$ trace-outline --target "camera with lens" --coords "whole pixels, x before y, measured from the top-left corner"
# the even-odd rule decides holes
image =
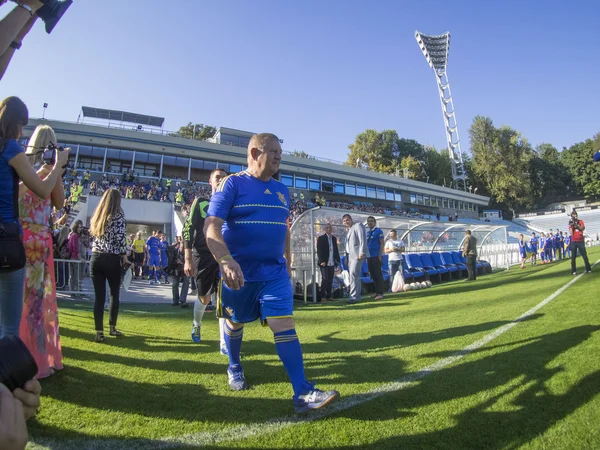
[[[85,227],[81,226],[80,229],[80,234],[84,236],[89,236],[90,234],[90,232],[89,227]]]
[[[50,165],[54,165],[56,160],[56,152],[59,151],[64,151],[63,147],[57,145],[51,142],[46,148],[43,152],[42,158],[44,163]]]
[[[18,388],[23,388],[26,382],[34,378],[38,371],[37,365],[33,357],[28,349],[22,341],[16,335],[8,335],[0,339],[0,383],[4,384],[11,392]]]

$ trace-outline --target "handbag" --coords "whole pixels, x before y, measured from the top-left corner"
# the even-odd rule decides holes
[[[1,216],[0,219],[0,273],[10,272],[21,269],[25,266],[26,262],[25,249],[22,240],[19,222],[18,201],[18,188],[19,180],[17,174],[12,167],[14,183],[13,188],[13,206],[15,223],[3,223]],[[5,139],[0,155],[2,154],[8,141]]]

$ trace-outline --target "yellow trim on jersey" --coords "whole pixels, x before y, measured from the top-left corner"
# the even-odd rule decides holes
[[[239,221],[234,221],[235,224],[262,224],[279,225],[283,225],[287,227],[287,223],[285,222],[281,222],[261,221],[241,220],[237,220]]]
[[[217,187],[216,192],[222,192],[225,184],[228,179],[229,178],[235,176],[240,176],[246,173],[244,171],[233,174],[231,174],[223,178],[219,183]]]
[[[216,313],[219,318],[223,317],[222,310],[222,299],[223,285],[223,281],[222,277],[219,281],[219,287],[217,295],[217,309]]]
[[[268,319],[280,319],[289,318],[293,318],[293,315],[287,315],[285,316],[270,316],[266,317],[264,321],[261,321],[261,325],[264,327],[268,326],[268,322],[267,324]]]
[[[284,206],[275,205],[257,204],[243,204],[239,205],[234,205],[233,208],[253,207],[259,206],[257,207],[274,208],[278,208],[283,209],[287,211],[290,209]]]

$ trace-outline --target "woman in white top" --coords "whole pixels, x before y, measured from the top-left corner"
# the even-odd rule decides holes
[[[390,237],[385,244],[384,251],[388,256],[388,264],[390,272],[390,287],[395,275],[398,270],[402,270],[402,264],[403,256],[402,254],[405,250],[406,245],[404,241],[398,239],[396,230],[392,229],[389,234]]]

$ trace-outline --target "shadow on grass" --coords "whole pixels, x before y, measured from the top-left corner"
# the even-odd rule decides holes
[[[549,367],[558,356],[583,342],[600,330],[600,326],[586,325],[548,334],[522,342],[520,346],[476,360],[449,367],[424,378],[415,386],[339,414],[353,419],[382,421],[404,418],[416,409],[437,404],[448,409],[448,414],[453,414],[450,408],[442,403],[479,394],[480,402],[475,406],[453,416],[457,424],[449,428],[418,434],[403,435],[381,440],[369,445],[338,447],[347,449],[354,448],[516,448],[543,434],[552,426],[595,398],[600,392],[600,370],[587,375],[563,393],[553,394],[546,385],[553,376],[563,371],[561,367]],[[475,351],[484,354],[490,351],[489,346]],[[442,352],[432,356],[446,357],[452,352]],[[377,408],[377,414],[365,412],[370,408]],[[484,395],[485,391],[494,392],[492,397]]]

